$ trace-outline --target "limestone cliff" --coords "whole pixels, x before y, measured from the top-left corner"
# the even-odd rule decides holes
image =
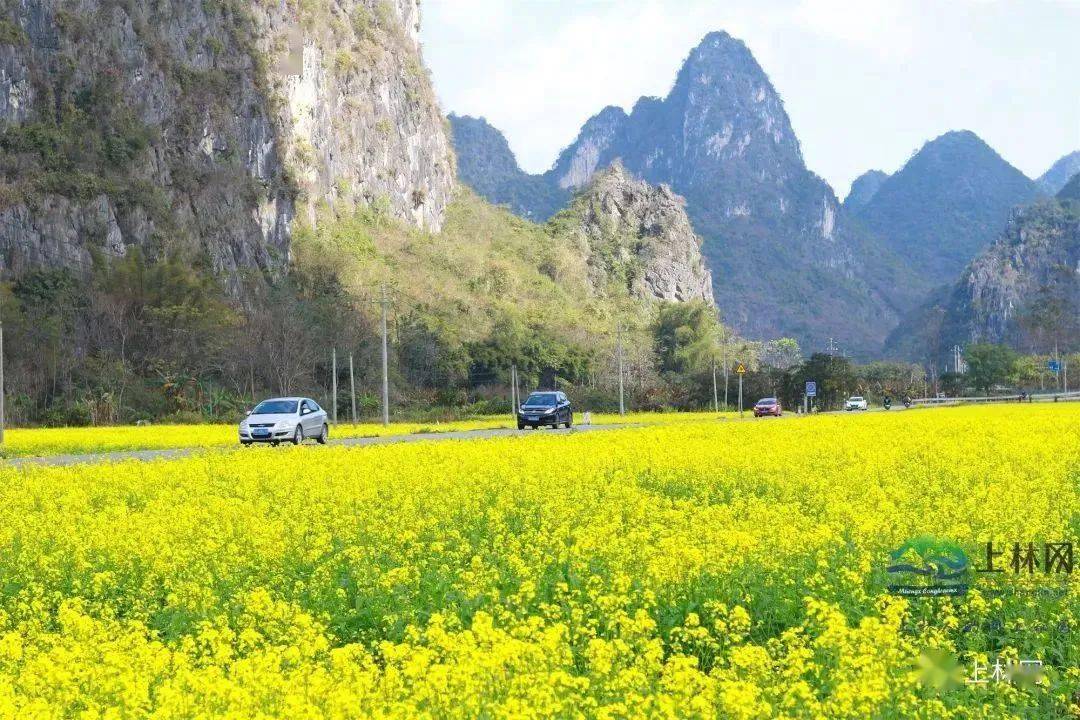
[[[1036,181],[1047,193],[1056,194],[1080,171],[1080,149],[1066,155],[1058,160],[1042,175]]]
[[[954,287],[940,291],[891,335],[888,345],[895,355],[940,361],[953,345],[974,342],[1006,343],[1026,352],[1074,351],[1080,348],[1080,199],[1071,198],[1064,188],[1055,199],[1041,201],[1013,212],[1004,231],[993,244],[969,264]]]
[[[1080,349],[1080,200],[1057,198],[1015,211],[1000,238],[968,266],[954,290],[944,316],[943,333],[947,341],[1006,342],[1024,350],[1047,353],[1056,345],[1062,350]]]
[[[331,203],[384,203],[393,216],[425,229],[439,232],[453,191],[454,163],[447,127],[437,103],[428,73],[422,62],[419,41],[419,0],[311,0],[299,4],[300,11],[289,10],[289,4],[274,2],[275,11],[253,11],[259,19],[261,43],[277,67],[271,69],[271,97],[279,99],[279,121],[291,166],[296,168],[310,210],[322,200]],[[290,62],[302,45],[302,63]]]
[[[858,177],[853,181],[849,192],[843,202],[842,206],[845,211],[850,211],[865,206],[873,197],[887,178],[887,174],[879,170],[869,170]]]
[[[152,255],[184,247],[200,250],[217,273],[232,281],[244,270],[279,273],[288,263],[290,228],[298,207],[311,207],[319,200],[378,203],[396,217],[438,231],[453,184],[453,163],[444,127],[418,53],[416,0],[321,0],[303,3],[230,0],[0,0],[0,273],[11,275],[37,266],[86,269],[94,252],[116,256],[137,245]]]
[[[616,161],[607,169],[595,174],[591,182],[568,209],[551,220],[555,227],[568,229],[580,238],[589,269],[589,281],[595,290],[603,292],[613,285],[625,287],[633,297],[674,301],[701,300],[713,305],[712,279],[701,254],[701,239],[695,234],[685,211],[685,201],[664,184],[656,188],[632,176]]]

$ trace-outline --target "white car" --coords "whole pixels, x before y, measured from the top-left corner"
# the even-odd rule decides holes
[[[308,438],[314,438],[321,444],[325,444],[329,438],[327,413],[313,399],[300,397],[286,397],[265,400],[257,405],[239,425],[239,440],[242,445],[249,446],[253,443],[264,442],[276,445],[282,442],[290,442],[297,446]]]
[[[852,396],[846,401],[845,408],[846,411],[861,410],[865,411],[868,410],[868,402],[863,396]]]

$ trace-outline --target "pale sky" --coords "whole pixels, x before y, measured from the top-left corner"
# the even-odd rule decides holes
[[[971,129],[1029,177],[1037,177],[1062,155],[1080,148],[1080,0],[999,2],[968,0],[667,0],[584,0],[423,0],[422,42],[444,112],[483,116],[505,134],[522,168],[537,173],[550,168],[559,150],[571,143],[585,120],[608,104],[630,108],[640,95],[666,95],[684,58],[709,30],[725,30],[746,43],[782,97],[810,169],[823,176],[843,199],[853,178],[871,167],[893,173],[927,140],[953,129]]]

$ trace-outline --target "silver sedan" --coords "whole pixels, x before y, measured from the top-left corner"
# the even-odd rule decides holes
[[[239,439],[242,445],[249,445],[260,442],[276,445],[282,442],[291,442],[297,446],[308,438],[314,438],[321,444],[325,444],[329,438],[329,431],[327,413],[313,399],[300,397],[270,398],[258,404],[239,425]]]

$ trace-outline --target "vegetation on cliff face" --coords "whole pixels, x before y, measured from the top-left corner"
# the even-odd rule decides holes
[[[200,258],[236,292],[241,288],[236,275],[251,268],[276,277],[287,269],[293,215],[323,201],[356,204],[382,202],[390,215],[421,227],[438,230],[454,183],[453,160],[442,117],[419,53],[416,0],[309,0],[272,3],[232,0],[133,2],[94,0],[74,4],[51,0],[20,3],[7,0],[0,5],[0,272],[11,277],[35,268],[65,267],[86,275],[95,251],[120,258],[132,247],[151,259],[181,251]]]
[[[1037,181],[1043,190],[1051,194],[1057,194],[1076,174],[1080,174],[1080,149],[1064,156],[1055,162]]]
[[[902,280],[923,295],[937,285],[953,282],[968,263],[991,243],[1004,226],[1013,207],[1035,200],[1041,193],[1037,185],[1009,164],[975,134],[968,131],[947,133],[927,143],[896,173],[886,179],[867,202],[853,208],[853,212],[876,237],[901,260],[907,271]]]
[[[416,226],[438,232],[454,188],[454,160],[446,126],[421,55],[418,0],[303,0],[293,3],[265,3],[258,12],[260,45],[273,65],[267,70],[268,91],[277,106],[280,134],[303,192],[302,199],[309,221],[320,203],[352,205],[381,202],[387,214]]]
[[[1016,212],[1000,238],[983,254],[974,260],[960,279],[946,312],[943,331],[948,336],[987,342],[1006,342],[1028,352],[1042,353],[1080,349],[1080,239],[1080,201],[1063,199],[1042,202]]]
[[[572,193],[551,182],[547,176],[528,174],[520,168],[504,136],[484,119],[450,114],[448,118],[452,129],[459,178],[480,195],[494,204],[506,206],[517,215],[538,222],[545,221],[569,202]]]
[[[1076,270],[1080,265],[1080,200],[1070,199],[1067,186],[1056,199],[1041,201],[1015,211],[998,239],[969,265],[954,286],[939,289],[928,302],[914,312],[891,337],[889,345],[898,356],[940,362],[954,345],[975,342],[1007,344],[1022,352],[1043,355],[1080,349],[1080,279]]]
[[[86,274],[95,251],[118,258],[135,246],[152,258],[182,250],[196,255],[225,279],[246,267],[276,275],[285,267],[295,190],[275,142],[273,110],[263,90],[254,38],[257,29],[251,13],[237,3],[160,2],[153,5],[95,0],[77,4],[41,0],[29,3],[4,2],[0,13],[7,29],[0,37],[0,274],[9,275],[35,268],[66,267]]]
[[[618,297],[628,292],[632,297],[675,301],[697,300],[713,306],[712,277],[704,262],[701,252],[701,238],[695,234],[685,211],[685,201],[665,186],[654,187],[630,175],[618,161],[608,168],[596,173],[587,187],[575,198],[570,206],[550,221],[552,229],[576,239],[586,258],[589,284],[598,292]]]

